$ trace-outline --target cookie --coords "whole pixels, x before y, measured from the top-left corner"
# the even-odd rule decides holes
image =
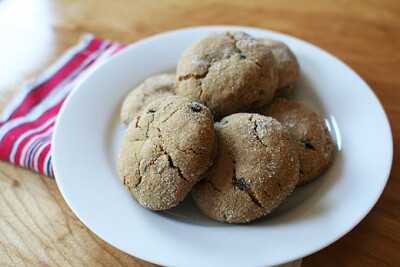
[[[141,113],[147,104],[156,99],[167,96],[174,95],[175,85],[175,74],[158,74],[160,75],[155,75],[148,78],[143,82],[128,93],[123,102],[121,109],[120,116],[121,120],[124,124],[127,127],[134,118]]]
[[[282,123],[288,130],[294,141],[294,146],[300,162],[300,166],[299,185],[306,183],[314,179],[323,173],[331,164],[333,157],[333,143],[325,122],[324,119],[309,108],[299,103],[282,98],[278,98],[268,107],[261,111],[262,114],[273,117]]]
[[[138,201],[141,205],[151,210],[165,210],[176,206],[189,192],[199,180],[201,176],[211,165],[216,153],[216,139],[213,124],[213,117],[209,109],[205,106],[180,96],[171,96],[155,100],[147,105],[143,113],[135,118],[129,125],[127,129],[121,145],[118,161],[118,171],[120,179],[127,189]]]
[[[210,108],[216,120],[233,113],[241,111],[255,110],[271,102],[273,98],[277,84],[276,63],[271,51],[268,47],[261,42],[242,32],[223,32],[209,34],[190,46],[183,54],[179,60],[177,67],[177,81],[175,90],[176,94],[188,97],[205,105]]]
[[[238,113],[226,117],[215,123],[215,127],[218,141],[218,152],[214,164],[206,174],[205,179],[199,182],[192,190],[193,199],[200,209],[208,216],[217,220],[232,223],[245,223],[258,218],[272,211],[281,204],[297,185],[299,170],[299,163],[296,155],[292,147],[292,139],[284,127],[275,119],[257,114],[243,113]]]
[[[259,38],[258,40],[262,41],[266,45],[270,48],[275,58],[277,64],[278,84],[277,89],[275,93],[276,97],[291,97],[295,90],[297,82],[299,78],[300,72],[300,68],[297,60],[295,56],[288,46],[282,42],[274,40],[268,39]]]

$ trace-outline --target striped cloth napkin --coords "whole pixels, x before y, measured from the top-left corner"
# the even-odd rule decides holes
[[[115,42],[101,39],[89,34],[84,34],[78,44],[67,51],[48,69],[38,77],[33,79],[26,83],[19,93],[0,115],[0,159],[28,168],[48,176],[54,176],[52,165],[51,146],[53,130],[57,115],[63,103],[70,92],[87,71],[97,67],[126,46]]]

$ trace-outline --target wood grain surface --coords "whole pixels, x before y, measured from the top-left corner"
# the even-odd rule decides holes
[[[234,0],[211,1],[147,1],[99,0],[95,1],[65,0],[50,1],[42,0],[23,1],[19,0],[1,0],[0,8],[0,111],[6,106],[24,82],[46,68],[69,47],[75,44],[83,33],[90,32],[100,37],[129,43],[160,32],[191,26],[216,24],[253,26],[283,32],[311,42],[335,55],[355,70],[372,88],[384,107],[390,120],[394,141],[394,159],[391,174],[383,195],[368,216],[347,235],[328,247],[303,259],[303,266],[400,266],[400,51],[400,2],[396,0],[374,1],[370,0],[348,1],[260,1],[253,0],[239,1]],[[154,266],[124,253],[100,239],[82,224],[69,208],[60,193],[54,180],[5,162],[0,162],[0,265],[52,265],[119,266],[123,265],[140,266]],[[372,140],[370,145],[379,146],[379,140]]]

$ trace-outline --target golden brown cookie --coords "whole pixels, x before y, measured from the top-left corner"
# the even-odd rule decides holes
[[[291,97],[295,90],[296,86],[300,73],[300,68],[297,60],[295,56],[288,46],[282,42],[274,40],[268,39],[259,38],[260,42],[261,41],[270,48],[274,56],[277,63],[278,83],[277,89],[275,95],[277,97]]]
[[[175,92],[179,95],[185,96],[204,104],[210,108],[216,120],[233,113],[240,111],[254,110],[263,106],[271,102],[274,96],[277,84],[276,63],[271,51],[260,41],[242,32],[223,32],[209,34],[190,46],[183,54],[179,60],[177,68],[177,82]]]
[[[216,139],[213,124],[213,117],[209,109],[205,106],[180,96],[171,96],[155,100],[147,105],[143,113],[135,118],[129,125],[122,142],[118,162],[118,170],[120,179],[125,186],[134,196],[142,206],[152,210],[164,210],[176,206],[188,193],[201,176],[211,165],[216,153]]]
[[[121,120],[124,124],[127,127],[132,120],[138,115],[142,113],[143,109],[152,101],[159,98],[167,96],[174,95],[175,85],[175,81],[176,77],[175,74],[158,74],[160,75],[155,75],[148,78],[143,82],[129,92],[125,98],[122,105],[120,115]]]
[[[218,140],[218,152],[214,164],[206,174],[205,179],[199,182],[192,190],[192,195],[195,202],[206,215],[217,220],[232,223],[245,223],[258,218],[272,211],[282,203],[295,187],[298,181],[299,163],[296,155],[292,147],[292,139],[284,127],[275,119],[257,114],[243,113],[238,113],[226,117],[215,123],[215,127]]]
[[[299,185],[306,183],[314,179],[323,173],[331,164],[333,157],[333,143],[325,122],[324,119],[309,108],[299,103],[278,97],[271,105],[259,113],[273,117],[286,126],[286,127],[294,140],[294,146],[300,162],[300,166]]]

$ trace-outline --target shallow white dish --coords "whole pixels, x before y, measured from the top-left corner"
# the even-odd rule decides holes
[[[332,55],[311,44],[284,34],[254,28],[240,27],[216,26],[184,29],[157,35],[133,44],[91,73],[72,92],[63,106],[56,124],[52,147],[54,170],[58,186],[67,203],[84,224],[96,234],[110,244],[132,255],[157,264],[179,266],[260,266],[281,264],[303,257],[319,250],[332,243],[347,233],[362,220],[374,205],[384,189],[391,167],[393,148],[390,126],[381,104],[366,83],[351,69]],[[268,216],[247,225],[230,225],[213,221],[202,214],[189,197],[176,208],[165,212],[151,212],[141,207],[120,183],[116,169],[117,156],[124,129],[119,119],[119,110],[122,99],[130,89],[152,74],[174,71],[178,59],[186,47],[206,34],[226,30],[241,30],[254,36],[280,40],[288,44],[298,58],[301,68],[301,77],[295,99],[311,107],[325,117],[336,144],[335,159],[330,169],[314,182],[296,189],[283,206]]]

